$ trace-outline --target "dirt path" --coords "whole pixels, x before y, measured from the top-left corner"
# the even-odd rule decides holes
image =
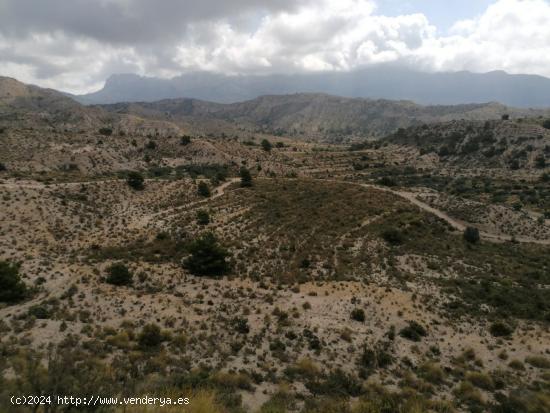
[[[234,183],[238,182],[241,178],[231,178],[219,186],[213,189],[213,193],[210,197],[175,207],[170,208],[148,215],[151,218],[162,215],[176,212],[180,210],[185,209],[201,204],[206,203],[212,200],[220,197],[224,195],[227,188]]]
[[[435,215],[445,221],[455,229],[458,231],[463,232],[469,224],[453,218],[443,211],[437,209],[417,199],[413,193],[403,191],[399,191],[388,188],[370,184],[357,184],[356,185],[375,189],[394,194],[410,202],[425,211]],[[496,234],[485,232],[480,232],[481,238],[492,242],[498,242],[515,241],[521,243],[530,243],[542,245],[550,245],[550,240],[539,240],[527,237],[514,237],[507,235]]]
[[[319,179],[317,180],[360,186],[367,188],[371,188],[393,194],[415,205],[421,209],[436,216],[445,221],[452,227],[459,232],[463,232],[469,224],[451,217],[445,212],[435,208],[417,199],[414,193],[404,191],[400,191],[372,184],[368,184],[332,179]],[[147,225],[153,218],[157,217],[168,218],[178,211],[199,205],[220,197],[224,195],[228,187],[234,183],[238,182],[240,178],[231,178],[213,190],[213,195],[205,199],[192,202],[179,206],[170,208],[141,217],[138,226],[142,227]],[[35,181],[14,181],[12,180],[0,182],[0,188],[12,189],[21,188],[31,188],[35,189],[56,186],[64,186],[68,187],[85,184],[96,183],[101,183],[111,181],[119,181],[116,179],[81,182],[71,182],[46,185]],[[541,245],[550,245],[550,240],[540,240],[528,237],[514,237],[507,235],[490,233],[481,231],[480,236],[484,239],[491,242],[502,242],[513,241],[521,243],[531,243]]]

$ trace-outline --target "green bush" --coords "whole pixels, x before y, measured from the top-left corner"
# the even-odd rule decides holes
[[[49,319],[51,315],[50,312],[46,306],[42,305],[35,305],[31,307],[30,307],[28,311],[28,314],[38,319]]]
[[[132,188],[136,190],[143,190],[144,188],[144,179],[141,173],[133,171],[128,174],[127,180],[127,184]]]
[[[397,246],[403,244],[404,240],[404,238],[403,234],[400,230],[393,228],[389,228],[391,229],[384,230],[381,235],[384,240],[391,245]]]
[[[388,176],[385,176],[383,177],[377,181],[378,184],[384,186],[392,187],[397,185],[397,182],[392,178]]]
[[[409,321],[409,325],[406,327],[400,330],[399,335],[402,337],[415,342],[421,341],[422,337],[426,337],[427,333],[426,329],[421,325],[415,321]]]
[[[197,213],[196,218],[197,216],[197,223],[200,225],[206,225],[210,223],[210,217],[209,213],[205,210],[199,210]]]
[[[190,272],[196,275],[207,276],[221,276],[229,271],[229,265],[226,259],[230,254],[224,248],[219,245],[215,236],[211,233],[207,233],[190,244],[188,248],[191,255],[185,262],[184,265]]]
[[[19,273],[19,266],[5,261],[0,261],[0,302],[13,303],[23,300],[27,294],[27,289],[25,284],[21,281]]]
[[[263,139],[261,142],[262,149],[267,152],[270,152],[272,148],[272,145],[270,141],[266,139]]]
[[[141,348],[150,349],[158,347],[164,339],[161,330],[159,326],[155,324],[149,324],[144,326],[138,337],[138,342]]]
[[[248,324],[248,320],[245,318],[235,317],[231,322],[232,325],[235,331],[240,334],[248,334],[250,330],[250,328]]]
[[[463,235],[465,240],[469,243],[474,244],[478,243],[480,240],[480,234],[478,229],[473,227],[467,227],[465,230]]]
[[[197,188],[197,192],[200,196],[205,197],[210,197],[211,194],[210,189],[207,183],[203,181],[200,181]]]
[[[501,322],[495,322],[490,326],[489,330],[491,334],[495,337],[504,337],[509,336],[513,333],[513,329],[508,324]]]
[[[252,177],[249,170],[245,167],[241,167],[240,172],[241,183],[241,187],[251,187],[253,184]]]
[[[360,322],[364,322],[366,317],[365,318],[365,313],[363,309],[353,309],[351,313],[351,319]]]
[[[108,269],[108,276],[105,281],[110,284],[119,286],[128,285],[132,284],[132,275],[129,270],[124,264],[120,263],[112,264]]]

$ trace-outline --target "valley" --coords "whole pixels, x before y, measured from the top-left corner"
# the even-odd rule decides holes
[[[0,267],[4,289],[0,294],[0,412],[11,392],[82,394],[187,394],[191,400],[188,412],[544,412],[550,410],[550,131],[547,111],[509,108],[493,104],[423,107],[403,102],[356,100],[320,95],[270,96],[232,105],[186,100],[84,107],[63,95],[0,78]],[[99,411],[126,411],[116,407]]]

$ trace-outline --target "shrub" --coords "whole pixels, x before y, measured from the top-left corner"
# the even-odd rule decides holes
[[[351,319],[360,322],[364,322],[366,317],[365,318],[365,313],[363,309],[354,309],[351,313]]]
[[[392,178],[387,176],[385,176],[376,182],[380,185],[391,187],[395,186],[397,185],[396,181]]]
[[[439,364],[432,362],[428,362],[419,366],[419,376],[430,383],[435,384],[440,384],[444,383],[445,379],[445,373]]]
[[[521,371],[525,370],[525,368],[524,364],[520,360],[514,359],[509,363],[509,367],[515,370]]]
[[[108,268],[108,276],[105,281],[110,284],[119,286],[128,285],[132,284],[132,275],[129,270],[124,264],[120,263],[115,263]]]
[[[501,117],[502,120],[506,120],[505,121],[510,119],[510,115],[508,114],[503,114]]]
[[[527,363],[537,368],[544,369],[550,369],[550,360],[542,356],[529,356],[525,358],[526,363]]]
[[[38,319],[47,319],[51,316],[50,312],[47,307],[46,307],[42,305],[35,305],[31,307],[30,307],[28,311],[28,314]]]
[[[197,216],[197,223],[200,225],[206,225],[210,223],[210,217],[209,213],[205,210],[199,210],[197,213],[196,218]]]
[[[341,397],[346,396],[356,397],[360,395],[362,390],[361,382],[353,375],[345,372],[340,369],[338,369],[330,373],[324,381],[313,381],[306,383],[306,386],[313,394],[330,395]]]
[[[99,134],[106,136],[111,136],[113,132],[112,128],[106,127],[102,127],[104,128],[100,128],[98,132],[99,132]]]
[[[465,240],[469,243],[474,244],[478,243],[480,240],[480,234],[478,229],[473,227],[467,227],[465,230],[463,235]]]
[[[197,189],[198,194],[203,197],[210,197],[211,194],[210,189],[207,183],[203,181],[199,182]]]
[[[147,349],[155,348],[159,346],[162,342],[164,338],[162,334],[161,330],[159,326],[155,324],[149,324],[144,326],[138,337],[138,342],[141,347]]]
[[[394,228],[390,228],[382,232],[382,238],[388,243],[395,246],[403,244],[404,240],[404,236],[400,230]]]
[[[0,161],[0,172],[8,170],[7,169],[7,168],[4,163],[1,163]]]
[[[550,119],[546,119],[543,123],[542,126],[547,129],[550,129]]]
[[[358,364],[361,369],[371,370],[379,368],[385,368],[392,364],[394,360],[392,355],[384,349],[385,345],[380,343],[373,348],[372,348],[365,345],[362,353],[358,361]]]
[[[157,146],[156,142],[152,141],[151,139],[146,145],[146,149],[153,150],[154,150],[158,147]]]
[[[252,177],[249,170],[245,167],[241,167],[240,172],[241,183],[241,187],[251,187],[253,184]]]
[[[217,276],[221,276],[229,271],[229,265],[226,259],[229,255],[225,249],[219,245],[215,236],[211,233],[207,233],[190,244],[188,248],[191,255],[185,262],[184,265],[190,272],[196,275]]]
[[[402,337],[415,342],[421,341],[422,337],[426,337],[427,333],[426,329],[421,325],[415,321],[409,321],[409,325],[401,330],[400,329],[399,335]]]
[[[185,146],[191,143],[191,137],[187,135],[185,135],[180,138],[180,145]]]
[[[466,376],[466,380],[467,380],[477,387],[481,388],[485,390],[492,390],[494,387],[494,383],[491,377],[485,373],[477,372],[468,372]]]
[[[13,303],[23,300],[27,294],[27,289],[24,283],[21,281],[19,273],[19,266],[5,261],[0,261],[0,302]]]
[[[490,326],[489,330],[491,334],[495,337],[504,337],[509,336],[513,333],[513,329],[509,325],[502,322],[495,322]]]
[[[535,160],[535,164],[536,168],[543,169],[546,167],[546,161],[545,156],[541,154],[542,155],[538,155]]]
[[[261,142],[261,146],[264,151],[269,152],[271,151],[272,147],[272,145],[270,141],[266,139],[263,139]]]
[[[133,171],[128,174],[127,180],[127,184],[132,188],[136,190],[143,190],[144,188],[144,179],[141,173]]]
[[[235,331],[240,334],[248,334],[250,330],[248,323],[248,320],[245,318],[235,317],[231,322]]]

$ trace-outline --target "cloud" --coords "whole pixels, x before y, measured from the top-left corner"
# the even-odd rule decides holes
[[[0,0],[0,74],[14,76],[24,81],[75,92],[83,92],[98,88],[109,74],[127,72],[170,78],[186,71],[203,70],[227,73],[288,73],[332,70],[345,71],[380,63],[391,62],[424,70],[466,70],[479,71],[504,70],[514,73],[537,73],[550,77],[550,2],[543,0],[497,0],[481,15],[473,19],[456,22],[448,35],[441,35],[422,13],[390,17],[377,15],[375,0],[274,0],[260,2],[256,0],[203,0],[196,2],[177,0],[150,1],[146,0]]]

